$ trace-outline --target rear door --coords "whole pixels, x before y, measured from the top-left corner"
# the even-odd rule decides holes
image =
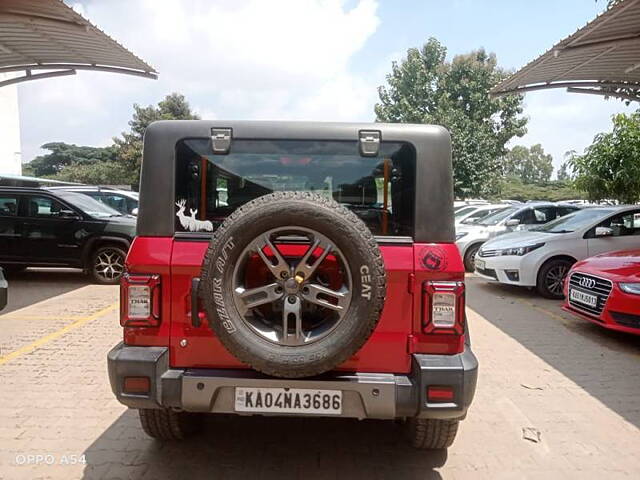
[[[589,256],[619,250],[635,249],[640,248],[640,209],[639,209],[615,215],[609,218],[600,223],[597,227],[604,227],[611,228],[614,234],[610,236],[596,237],[595,232],[596,227],[589,230],[585,235],[587,242]]]
[[[207,320],[201,306],[192,301],[192,289],[198,276],[211,234],[230,213],[250,200],[275,191],[308,191],[328,196],[350,209],[361,218],[377,237],[383,256],[387,273],[387,298],[380,322],[369,340],[361,350],[343,365],[341,369],[377,372],[407,372],[410,368],[408,342],[412,327],[413,313],[413,296],[411,284],[414,268],[413,227],[415,167],[415,155],[412,149],[400,142],[382,144],[379,157],[360,156],[358,142],[278,141],[252,141],[234,140],[230,154],[214,156],[209,139],[190,139],[178,143],[176,160],[175,211],[176,232],[172,249],[171,270],[172,285],[171,364],[185,368],[190,366],[236,368],[245,367],[226,351],[207,325]],[[180,348],[180,341],[184,339],[191,348]],[[193,321],[197,314],[202,327]]]
[[[0,264],[4,261],[14,261],[19,260],[22,224],[19,220],[18,214],[19,198],[18,194],[6,193],[0,193]]]

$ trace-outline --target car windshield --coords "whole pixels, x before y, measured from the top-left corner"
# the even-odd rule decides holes
[[[509,207],[500,207],[496,208],[491,208],[479,210],[471,214],[460,223],[467,224],[473,224],[477,223],[483,219],[495,214],[504,210]]]
[[[490,225],[495,225],[515,212],[519,209],[514,207],[509,207],[486,217],[477,222],[476,224],[489,226]]]
[[[616,211],[615,209],[585,209],[559,218],[534,229],[534,230],[549,233],[569,233],[589,225],[599,220]]]
[[[95,200],[88,196],[80,193],[72,192],[64,192],[60,191],[56,193],[62,198],[89,215],[102,218],[116,216],[122,216],[122,214],[116,210],[100,202]]]
[[[198,138],[179,141],[177,147],[175,184],[176,232],[212,231],[237,209],[254,199],[273,192],[286,191],[310,192],[333,199],[348,208],[364,221],[375,235],[412,236],[414,228],[415,182],[415,152],[409,144],[398,142],[381,142],[378,156],[361,156],[357,141],[267,140],[234,140],[234,148],[227,156],[212,153],[211,140]]]
[[[459,218],[463,216],[472,212],[473,211],[478,209],[478,207],[472,206],[469,206],[461,208],[455,212],[455,218]]]

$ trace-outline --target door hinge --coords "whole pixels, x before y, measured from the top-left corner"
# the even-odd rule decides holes
[[[232,138],[232,128],[212,128],[211,133],[212,146],[214,154],[228,154],[230,150],[230,146]]]
[[[359,148],[361,156],[378,156],[380,148],[381,136],[381,132],[379,131],[361,130],[359,133]]]
[[[408,276],[408,283],[407,287],[408,289],[408,293],[413,294],[415,290],[415,275],[414,273],[410,273]]]

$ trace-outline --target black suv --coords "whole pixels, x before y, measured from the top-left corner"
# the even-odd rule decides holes
[[[123,272],[126,254],[135,234],[136,225],[134,217],[124,215],[83,194],[63,191],[53,192],[38,188],[0,187],[0,263],[8,273],[18,271],[30,266],[67,267],[82,268],[91,275],[96,282],[104,284],[117,284]]]

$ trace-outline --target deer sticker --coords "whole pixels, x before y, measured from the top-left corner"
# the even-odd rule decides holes
[[[178,218],[182,227],[186,230],[193,232],[202,231],[213,231],[213,225],[211,221],[205,220],[200,220],[196,218],[198,210],[190,209],[190,216],[185,215],[186,200],[182,199],[175,204],[178,208],[176,215]]]

